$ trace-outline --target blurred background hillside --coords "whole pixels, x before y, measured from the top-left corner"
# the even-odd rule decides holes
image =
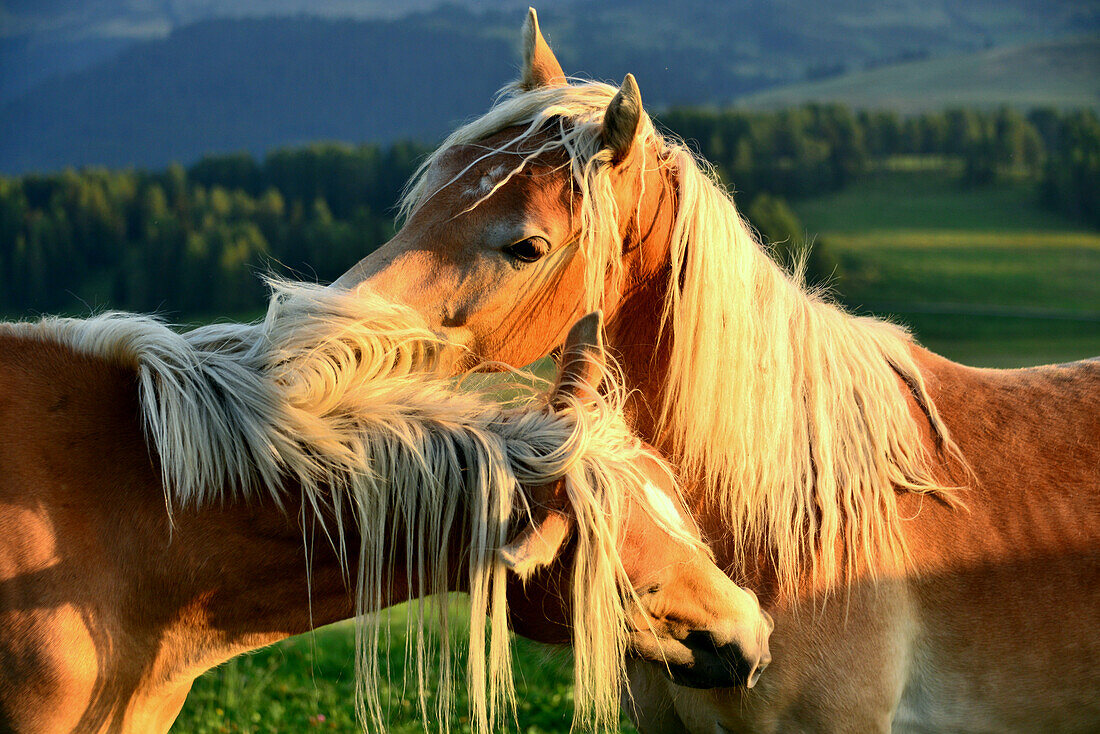
[[[540,9],[543,28],[568,72],[614,80],[635,72],[650,112],[715,164],[739,204],[787,263],[812,242],[811,279],[827,285],[852,308],[893,315],[913,326],[924,342],[961,359],[1013,364],[1100,352],[1099,240],[1100,4],[1092,0],[784,0],[637,2],[553,0]],[[344,0],[0,0],[0,312],[9,316],[112,307],[160,311],[177,320],[252,316],[264,302],[256,273],[271,269],[330,280],[393,233],[392,206],[415,163],[451,128],[485,110],[494,92],[518,73],[518,33],[526,3],[501,0],[387,2]]]
[[[1100,355],[1100,4],[1095,0],[605,0],[549,0],[538,7],[544,31],[568,73],[614,81],[632,71],[656,120],[710,161],[781,262],[789,266],[809,249],[809,278],[856,312],[886,315],[912,327],[920,341],[952,358],[979,365],[1014,366]],[[257,275],[269,270],[327,281],[392,236],[394,203],[407,176],[448,130],[486,110],[495,91],[518,74],[518,35],[528,1],[473,0],[0,0],[0,314],[7,318],[119,308],[159,312],[180,321],[256,317],[265,300]],[[188,732],[353,730],[349,634],[340,627],[237,660],[199,681],[177,729]],[[521,730],[568,731],[569,671],[526,645],[518,663],[524,687]],[[393,731],[417,730],[414,707],[395,686]],[[400,632],[395,632],[394,665],[400,667]]]
[[[481,113],[487,100],[517,66],[517,27],[527,3],[513,0],[415,0],[401,3],[339,0],[3,0],[0,11],[0,171],[11,173],[83,165],[160,167],[175,161],[187,163],[208,152],[245,150],[261,156],[272,148],[323,139],[385,143],[398,139],[435,140],[462,119]],[[1096,107],[1100,101],[1100,5],[1093,0],[677,0],[550,0],[539,7],[542,26],[567,72],[614,80],[634,72],[651,107],[722,105],[739,100],[763,106],[825,100],[911,111],[943,108],[944,104]]]

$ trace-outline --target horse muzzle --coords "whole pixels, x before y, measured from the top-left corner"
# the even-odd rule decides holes
[[[706,632],[696,631],[688,634],[682,642],[691,653],[691,663],[668,666],[667,673],[671,680],[679,685],[700,689],[743,686],[750,688],[755,686],[761,674],[772,660],[766,639],[761,645],[743,645],[733,642],[720,645],[716,643],[714,636]]]
[[[768,638],[773,625],[770,615],[760,610],[765,624],[757,629],[738,635],[725,634],[720,630],[690,630],[681,637],[659,637],[655,635],[636,634],[633,646],[633,655],[656,664],[675,684],[701,689],[732,687],[754,687],[771,660]]]

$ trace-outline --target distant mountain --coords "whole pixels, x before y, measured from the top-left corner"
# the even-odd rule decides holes
[[[88,71],[47,83],[0,110],[0,170],[52,169],[68,165],[161,166],[173,161],[189,162],[206,152],[244,150],[260,153],[276,146],[320,139],[351,140],[434,139],[462,118],[477,114],[517,63],[512,43],[500,39],[493,41],[453,30],[437,31],[391,23],[352,23],[311,18],[205,22],[189,26],[162,41],[143,43]]]
[[[37,38],[45,32],[11,32],[11,20],[56,6],[64,29],[87,9],[126,10],[105,27],[170,28],[167,36],[126,43],[108,52],[88,40],[83,71],[52,76],[0,106],[0,172],[90,164],[156,166],[175,160],[189,162],[204,153],[241,149],[260,153],[275,146],[316,139],[387,141],[399,138],[435,139],[461,119],[483,112],[494,90],[515,76],[518,64],[518,31],[524,14],[514,0],[463,0],[463,5],[436,6],[435,0],[415,0],[412,6],[432,9],[391,18],[350,19],[352,0],[315,0],[308,17],[279,15],[306,6],[305,0],[240,0],[235,6],[223,0],[56,0],[36,6],[36,0],[0,0],[6,39]],[[556,0],[539,17],[567,72],[618,81],[628,71],[636,73],[649,106],[726,103],[748,93],[817,76],[907,59],[972,53],[993,45],[1100,28],[1100,5],[1093,0],[834,0],[742,0],[726,3],[709,0]],[[204,15],[248,15],[262,8],[275,17],[204,20],[179,27],[180,22]],[[8,78],[12,58],[0,43],[1,76]],[[360,15],[384,2],[373,0],[357,7]]]
[[[122,49],[143,41],[166,38],[172,31],[197,22],[220,18],[286,17],[306,14],[317,17],[355,19],[393,19],[436,8],[446,3],[484,9],[525,8],[524,0],[321,0],[0,0],[0,101],[5,101],[53,76],[85,69]]]
[[[819,81],[780,87],[749,95],[738,101],[738,105],[751,108],[774,109],[812,102],[837,102],[858,108],[886,108],[905,113],[942,109],[949,106],[992,107],[1008,104],[1019,107],[1052,106],[1064,108],[1087,107],[1100,110],[1100,35],[995,49],[962,56],[905,63],[882,68],[851,73]]]

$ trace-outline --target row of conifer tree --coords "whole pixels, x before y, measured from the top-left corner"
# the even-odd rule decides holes
[[[145,311],[160,310],[174,316],[242,315],[259,308],[265,295],[257,274],[271,270],[306,278],[331,279],[393,235],[393,207],[407,179],[430,147],[400,142],[391,146],[322,144],[275,151],[259,159],[249,154],[211,155],[187,167],[176,165],[160,171],[88,169],[0,178],[0,312],[9,317],[55,311],[83,313],[108,307]],[[1044,204],[1100,228],[1100,121],[1093,111],[954,110],[904,117],[888,112],[856,112],[836,105],[814,105],[774,112],[677,108],[660,115],[659,125],[687,141],[714,166],[759,230],[770,240],[800,247],[801,227],[784,201],[839,190],[893,157],[915,156],[938,161],[955,172],[955,186],[984,186],[1005,178],[1029,180]],[[822,272],[836,272],[822,247],[810,266]]]

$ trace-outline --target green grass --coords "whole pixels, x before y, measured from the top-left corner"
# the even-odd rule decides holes
[[[906,164],[873,173],[844,191],[793,204],[809,234],[832,250],[841,262],[842,274],[834,285],[842,301],[855,310],[887,316],[912,328],[921,343],[955,360],[982,366],[1020,366],[1050,361],[1063,361],[1100,354],[1100,234],[1038,207],[1034,187],[1024,182],[1001,183],[993,187],[961,188],[947,167]]]
[[[806,226],[819,233],[866,233],[874,231],[1021,233],[1080,233],[1084,230],[1080,224],[1037,206],[1034,186],[1022,181],[999,183],[995,186],[966,188],[959,184],[942,161],[928,169],[918,166],[919,158],[902,158],[890,162],[886,169],[872,172],[859,181],[838,192],[792,204]]]
[[[360,732],[354,709],[354,631],[350,622],[335,624],[234,659],[201,677],[196,683],[172,731],[193,734],[304,732]],[[518,691],[517,729],[525,734],[546,734],[569,731],[572,714],[572,664],[568,651],[516,638],[514,670]],[[379,693],[387,712],[387,733],[407,734],[423,731],[415,693],[415,680],[404,680],[405,608],[392,609],[391,643],[384,648],[382,665],[393,671]],[[455,732],[470,732],[466,691],[460,685],[453,726]],[[458,604],[452,617],[463,636]],[[462,654],[457,669],[460,681],[466,656]],[[624,731],[633,731],[624,721]]]
[[[1100,355],[1100,335],[1094,332],[1084,335],[1078,334],[1046,336],[1041,334],[1021,337],[1016,336],[991,340],[945,337],[921,337],[922,343],[930,349],[958,362],[975,366],[1011,368],[1067,362]]]

